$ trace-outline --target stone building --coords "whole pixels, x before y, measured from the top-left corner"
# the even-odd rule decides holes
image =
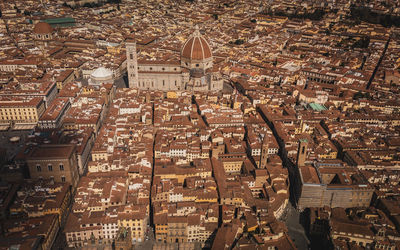
[[[38,22],[34,27],[33,33],[35,40],[38,45],[47,46],[48,42],[54,38],[55,37],[55,33],[52,27],[48,23],[44,22]]]
[[[0,100],[1,105],[0,108],[0,123],[4,123],[11,124],[15,123],[18,124],[36,124],[39,120],[39,119],[46,110],[46,104],[43,99],[39,97],[29,98],[16,98],[18,97],[12,98],[2,97]]]
[[[175,243],[173,242],[180,243],[187,242],[187,235],[188,233],[187,228],[188,228],[187,217],[181,216],[180,217],[176,216],[177,217],[169,217],[168,220],[168,229],[167,242],[170,243]]]
[[[183,45],[180,55],[180,61],[153,61],[137,60],[136,41],[126,41],[127,67],[129,83],[129,88],[137,88],[145,90],[151,90],[174,91],[178,90],[197,91],[218,91],[222,89],[223,85],[223,80],[220,73],[213,67],[213,57],[210,45],[207,41],[201,34],[197,26],[194,32]]]
[[[301,210],[312,207],[322,207],[327,206],[332,208],[339,207],[345,208],[356,207],[369,207],[374,189],[363,176],[358,169],[354,168],[348,167],[342,162],[332,163],[315,162],[311,164],[307,162],[307,153],[308,141],[305,139],[301,139],[298,144],[297,163],[295,169],[295,176],[294,187],[297,204],[297,207]]]
[[[368,207],[370,204],[372,196],[375,189],[368,184],[357,169],[350,168],[346,168],[342,166],[336,167],[320,165],[319,163],[312,165],[299,166],[300,189],[297,195],[297,205],[300,210],[302,210],[308,207],[321,207],[328,206],[333,208],[338,207],[346,208],[355,207]]]
[[[117,237],[115,240],[115,249],[124,250],[128,250],[132,249],[131,232],[130,228],[125,228],[121,227],[123,228],[119,228],[118,232]]]
[[[55,145],[43,145],[33,148],[28,154],[26,161],[29,169],[30,177],[33,179],[51,179],[57,182],[66,182],[72,185],[73,190],[77,185],[79,177],[76,154],[75,145],[64,144],[59,144]]]
[[[44,22],[37,22],[39,23],[35,24],[33,32],[34,40],[35,45],[41,50],[42,55],[43,55],[47,56],[47,52],[46,48],[48,47],[50,42],[55,38],[56,38],[56,33],[54,29],[48,23]]]
[[[268,143],[267,138],[269,138],[265,135],[264,135],[262,144],[262,148],[261,153],[260,162],[258,167],[264,169],[267,167],[268,159]]]

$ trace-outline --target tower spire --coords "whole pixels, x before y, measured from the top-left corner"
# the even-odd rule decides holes
[[[260,159],[259,168],[264,169],[267,167],[268,161],[268,151],[269,147],[268,146],[268,139],[267,134],[264,134],[264,136],[262,142],[261,151],[261,155]]]
[[[138,87],[139,87],[138,76],[137,56],[136,45],[136,41],[134,40],[129,40],[127,41],[126,42],[126,48],[127,68],[128,74],[129,88]]]
[[[196,23],[195,28],[195,30],[193,34],[193,37],[200,37],[201,35],[199,28],[199,27]]]

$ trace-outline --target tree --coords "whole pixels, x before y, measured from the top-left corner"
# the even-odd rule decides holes
[[[326,35],[330,35],[331,33],[329,29],[326,29],[325,32]]]
[[[233,43],[236,45],[240,45],[244,43],[244,40],[240,39],[238,39]]]
[[[355,48],[368,48],[370,42],[370,38],[369,36],[365,36],[363,37],[355,42],[356,43],[353,43],[352,47]]]
[[[74,9],[74,8],[65,2],[63,4],[64,7],[69,7],[70,9]]]
[[[16,6],[14,6],[14,10],[15,8],[17,13],[21,13],[21,10]]]

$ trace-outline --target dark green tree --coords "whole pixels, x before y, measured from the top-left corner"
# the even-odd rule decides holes
[[[242,39],[237,39],[234,43],[235,45],[239,45],[244,44],[244,40]]]

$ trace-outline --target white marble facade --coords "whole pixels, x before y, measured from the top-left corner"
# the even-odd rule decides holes
[[[190,36],[181,49],[181,58],[180,62],[144,61],[137,61],[136,46],[135,40],[126,42],[127,61],[127,65],[129,84],[129,88],[137,88],[145,90],[179,91],[179,90],[196,91],[218,91],[222,89],[223,85],[223,81],[219,72],[213,71],[213,58],[211,49],[206,39],[202,36],[197,27],[195,32]]]

